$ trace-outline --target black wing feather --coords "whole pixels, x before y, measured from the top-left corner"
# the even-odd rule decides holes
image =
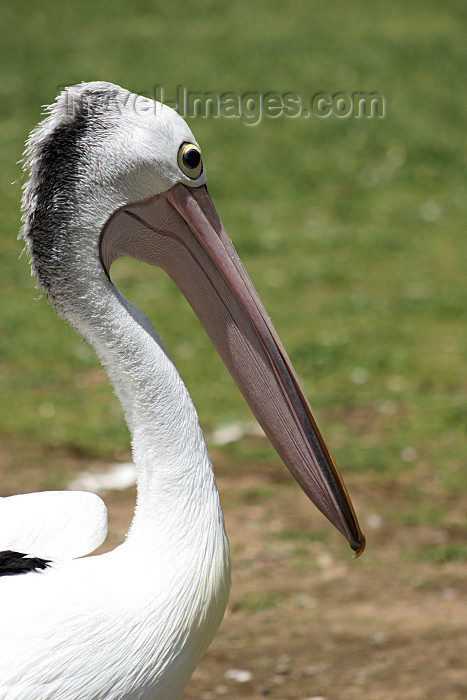
[[[21,553],[9,550],[0,552],[0,576],[9,576],[23,574],[40,569],[46,569],[50,563],[50,560],[47,560]]]

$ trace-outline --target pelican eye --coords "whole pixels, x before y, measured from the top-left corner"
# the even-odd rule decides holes
[[[203,170],[203,165],[200,148],[196,145],[191,143],[184,143],[180,148],[178,154],[178,164],[184,175],[193,180],[198,178],[201,174]]]

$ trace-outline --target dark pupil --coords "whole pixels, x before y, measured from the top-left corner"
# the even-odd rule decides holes
[[[183,161],[188,168],[192,169],[196,168],[199,164],[201,160],[201,156],[199,152],[195,149],[188,149],[183,155]]]

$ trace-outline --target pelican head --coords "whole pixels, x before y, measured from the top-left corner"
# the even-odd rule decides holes
[[[215,210],[206,187],[206,170],[199,146],[184,120],[173,109],[107,83],[97,82],[75,86],[63,92],[49,110],[48,116],[31,135],[26,153],[26,164],[32,173],[23,193],[24,235],[32,259],[32,269],[58,312],[93,342],[91,317],[108,312],[101,302],[103,289],[117,293],[110,279],[110,266],[118,257],[129,256],[164,269],[176,283],[196,313],[267,436],[305,493],[348,541],[358,555],[365,544],[348,493],[281,342]]]

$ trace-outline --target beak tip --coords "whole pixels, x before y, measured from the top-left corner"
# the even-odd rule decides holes
[[[360,538],[358,541],[354,541],[350,543],[351,549],[354,550],[353,558],[355,559],[359,557],[363,552],[365,548],[366,544],[366,539],[364,534],[362,533]]]

